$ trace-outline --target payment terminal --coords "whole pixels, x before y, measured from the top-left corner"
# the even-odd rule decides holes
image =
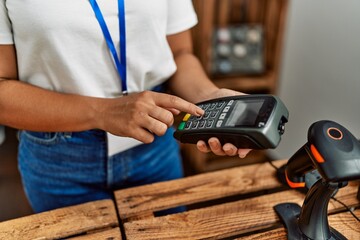
[[[288,121],[289,113],[286,107],[278,97],[272,95],[260,94],[254,94],[250,95],[242,95],[213,99],[195,104],[205,111],[204,115],[198,117],[187,113],[175,132],[174,137],[182,143],[196,144],[200,140],[206,141],[212,137],[217,137],[222,144],[231,143],[239,148],[262,149],[274,148],[278,145],[285,130],[285,123]]]

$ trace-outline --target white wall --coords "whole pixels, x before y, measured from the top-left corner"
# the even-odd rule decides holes
[[[282,70],[278,94],[288,107],[290,114],[289,122],[286,126],[286,131],[278,148],[269,152],[276,158],[288,158],[301,146],[306,142],[308,127],[315,121],[326,119],[335,121],[341,124],[351,131],[356,137],[360,139],[360,0],[349,0],[345,1],[339,0],[290,0],[290,6],[285,41]]]

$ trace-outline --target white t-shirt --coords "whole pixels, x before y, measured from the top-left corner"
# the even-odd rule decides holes
[[[19,78],[20,80],[47,89],[59,92],[79,94],[84,96],[103,97],[110,98],[119,96],[121,92],[121,82],[106,44],[103,34],[88,0],[63,0],[59,1],[43,0],[33,0],[29,1],[17,0],[0,0],[0,44],[16,44]],[[166,35],[173,34],[189,29],[198,22],[192,4],[191,0],[125,0],[125,6],[128,92],[137,92],[150,89],[164,82],[175,72],[176,68],[171,51],[166,39]],[[114,42],[119,53],[119,32],[117,0],[97,0]],[[116,143],[114,143],[115,136],[109,136],[109,156],[141,143],[133,139],[116,137]]]

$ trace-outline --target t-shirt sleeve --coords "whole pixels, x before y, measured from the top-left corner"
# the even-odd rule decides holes
[[[13,38],[11,24],[5,4],[5,0],[0,0],[0,44],[12,44],[14,43]]]
[[[197,18],[192,2],[192,0],[168,0],[168,4],[167,27],[166,32],[169,36],[171,34],[175,34],[186,30],[191,28],[192,27],[197,24]]]

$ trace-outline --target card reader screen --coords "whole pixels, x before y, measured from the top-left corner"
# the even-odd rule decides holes
[[[250,99],[249,100],[245,100],[241,101],[239,100],[235,102],[235,105],[225,125],[227,127],[253,126],[256,125],[256,120],[259,114],[261,108],[264,103],[264,100],[260,100]]]

